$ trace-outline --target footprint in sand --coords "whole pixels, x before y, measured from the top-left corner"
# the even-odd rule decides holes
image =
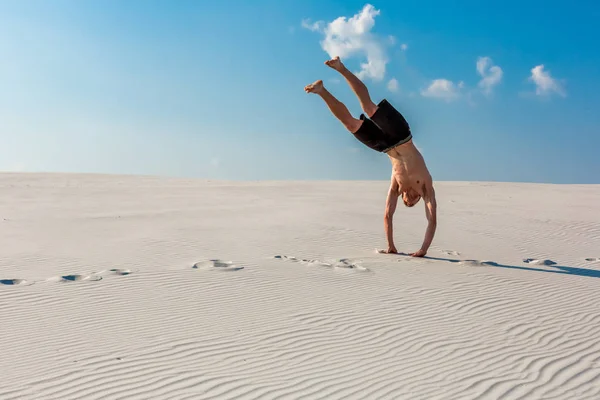
[[[64,282],[85,281],[97,281],[102,280],[102,276],[92,275],[86,275],[74,274],[72,275],[67,275],[61,276],[60,280]]]
[[[586,258],[585,261],[592,262],[600,262],[600,258],[596,257],[597,258]]]
[[[9,286],[14,285],[24,285],[28,283],[26,280],[22,279],[0,279],[0,285],[5,285]]]
[[[139,270],[135,270],[123,268],[112,268],[114,269],[105,270],[93,273],[92,276],[102,277],[106,277],[107,275],[126,276],[139,272]]]
[[[340,268],[351,269],[359,271],[369,271],[369,269],[360,265],[356,262],[348,259],[339,259],[330,264],[333,268]]]
[[[306,259],[299,259],[295,257],[291,256],[279,255],[274,256],[275,259],[288,260],[294,262],[299,262],[311,266],[325,267],[335,269],[343,269],[361,271],[365,272],[370,270],[369,269],[360,265],[355,261],[348,259],[344,258],[335,260],[330,262],[326,261]]]
[[[548,259],[542,259],[544,260],[539,259],[529,258],[528,259],[524,259],[523,262],[528,264],[544,266],[549,266],[556,265],[557,263],[553,261]]]
[[[215,260],[210,260],[198,262],[199,263],[194,264],[192,268],[197,269],[206,270],[221,271],[225,271],[229,272],[242,270],[244,267],[234,265],[231,261],[225,261],[214,259]]]
[[[44,280],[47,282],[64,282],[62,283],[70,282],[93,281],[99,281],[104,278],[100,275],[105,272],[93,273],[89,275],[79,274],[71,274],[54,277]],[[34,282],[27,281],[23,279],[0,279],[0,285],[12,286],[17,285],[33,285]],[[124,276],[133,273],[133,271],[128,269],[112,269],[108,271],[116,275]]]
[[[281,255],[277,255],[273,257],[273,258],[281,260],[286,260],[294,262],[300,262],[310,264],[319,263],[319,261],[318,260],[306,259],[300,259],[296,257],[292,256]]]
[[[290,256],[280,255],[276,255],[272,258],[284,260],[297,261],[301,261],[296,258],[297,257]]]
[[[89,275],[75,274],[71,274],[69,275],[65,275],[48,279],[47,281],[52,282],[71,282],[92,281],[97,281],[102,280],[101,276],[94,274]]]
[[[461,260],[457,263],[461,265],[472,266],[485,266],[490,263],[489,261],[475,260]]]
[[[133,273],[133,271],[129,269],[111,269],[110,272],[116,275],[123,276],[129,275]]]
[[[452,250],[442,250],[442,253],[449,255],[455,256],[459,256],[460,254],[459,252]]]

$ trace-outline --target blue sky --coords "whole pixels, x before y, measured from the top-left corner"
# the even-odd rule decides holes
[[[368,61],[361,73],[376,101],[385,97],[404,113],[435,180],[467,180],[572,183],[600,183],[600,62],[598,21],[600,6],[589,0],[575,3],[509,0],[498,3],[464,0],[459,5],[441,0],[359,2],[355,1],[166,1],[0,0],[0,170],[87,172],[166,175],[218,179],[390,179],[389,159],[361,145],[335,120],[318,97],[304,93],[303,86],[319,78],[356,116],[361,112],[357,100],[343,81],[323,64],[331,52],[342,52],[345,63],[356,72]]]

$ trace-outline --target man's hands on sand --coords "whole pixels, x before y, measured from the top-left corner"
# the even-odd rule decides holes
[[[407,254],[405,253],[399,253],[395,247],[396,246],[388,246],[387,250],[381,250],[378,252],[385,254],[397,254],[414,257],[424,257],[427,253],[427,251],[421,249],[415,252]]]

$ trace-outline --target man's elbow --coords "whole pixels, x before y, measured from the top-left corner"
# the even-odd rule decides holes
[[[388,222],[392,220],[393,219],[394,211],[390,210],[386,210],[384,213],[384,221]]]

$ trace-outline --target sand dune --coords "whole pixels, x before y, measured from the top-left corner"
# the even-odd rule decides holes
[[[567,186],[501,183],[438,183],[439,231],[427,258],[417,259],[405,255],[418,249],[425,229],[424,207],[399,208],[395,221],[397,248],[405,254],[387,255],[376,251],[385,247],[382,222],[387,182],[220,182],[128,176],[48,174],[0,174],[0,347],[0,399],[423,399],[599,399],[600,391],[600,186],[573,185]]]

